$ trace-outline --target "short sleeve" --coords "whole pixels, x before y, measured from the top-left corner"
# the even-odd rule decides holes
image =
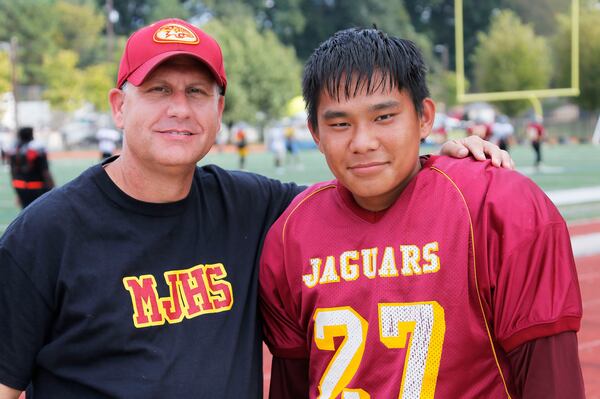
[[[581,296],[568,231],[563,221],[552,221],[523,236],[521,243],[510,250],[504,257],[497,274],[497,278],[493,298],[494,327],[495,335],[507,352],[530,340],[558,334],[567,331],[575,331],[579,329],[582,312]]]
[[[261,257],[259,277],[259,300],[263,321],[263,329],[265,342],[274,356],[285,358],[308,358],[308,353],[305,340],[305,335],[299,325],[299,311],[298,296],[291,291],[288,274],[293,272],[285,262],[282,238],[282,219],[279,219],[272,227],[266,237]]]
[[[32,283],[29,277],[16,262],[6,248],[0,246],[0,312],[2,319],[0,326],[0,371],[0,383],[16,389],[24,390],[30,381],[36,356],[43,344],[51,316],[51,312],[49,307]]]

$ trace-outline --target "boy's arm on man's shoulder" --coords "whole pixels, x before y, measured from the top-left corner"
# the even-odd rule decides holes
[[[476,160],[483,161],[489,158],[494,166],[510,169],[514,169],[515,165],[510,155],[507,151],[501,149],[496,145],[477,136],[469,136],[461,139],[451,140],[445,142],[440,149],[440,155],[444,155],[456,158],[464,158],[469,155],[473,156]]]
[[[309,380],[308,376],[309,364],[309,359],[297,359],[283,358],[274,356],[272,361],[271,376],[269,394],[269,399],[284,399],[307,398],[309,390]]]
[[[5,385],[0,383],[0,399],[16,399],[20,397],[21,391],[9,387]]]
[[[546,399],[561,398],[570,398],[574,399],[585,398],[584,384],[578,354],[577,336],[573,330],[529,341],[512,350],[508,355],[511,372],[510,384],[516,396],[529,399],[542,398]]]

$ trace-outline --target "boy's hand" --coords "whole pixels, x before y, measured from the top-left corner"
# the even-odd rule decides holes
[[[457,139],[448,141],[443,144],[440,150],[440,155],[445,155],[456,158],[463,158],[471,154],[477,160],[482,161],[487,158],[491,159],[491,163],[495,166],[510,169],[514,169],[515,167],[514,162],[508,152],[499,148],[499,147],[494,144],[484,140],[477,136],[471,136],[460,139]]]

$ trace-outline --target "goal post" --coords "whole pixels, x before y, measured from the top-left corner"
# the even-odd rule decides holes
[[[461,102],[492,101],[523,100],[531,100],[537,115],[541,115],[541,106],[538,98],[577,96],[580,94],[579,83],[579,0],[571,0],[571,72],[570,87],[530,90],[522,90],[495,92],[466,93],[464,41],[464,37],[463,0],[454,0],[455,24],[456,76],[457,100]]]

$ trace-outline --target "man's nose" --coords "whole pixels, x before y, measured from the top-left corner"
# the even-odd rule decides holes
[[[189,116],[191,111],[190,103],[189,99],[184,91],[175,91],[169,99],[168,116],[173,117],[185,118]]]

